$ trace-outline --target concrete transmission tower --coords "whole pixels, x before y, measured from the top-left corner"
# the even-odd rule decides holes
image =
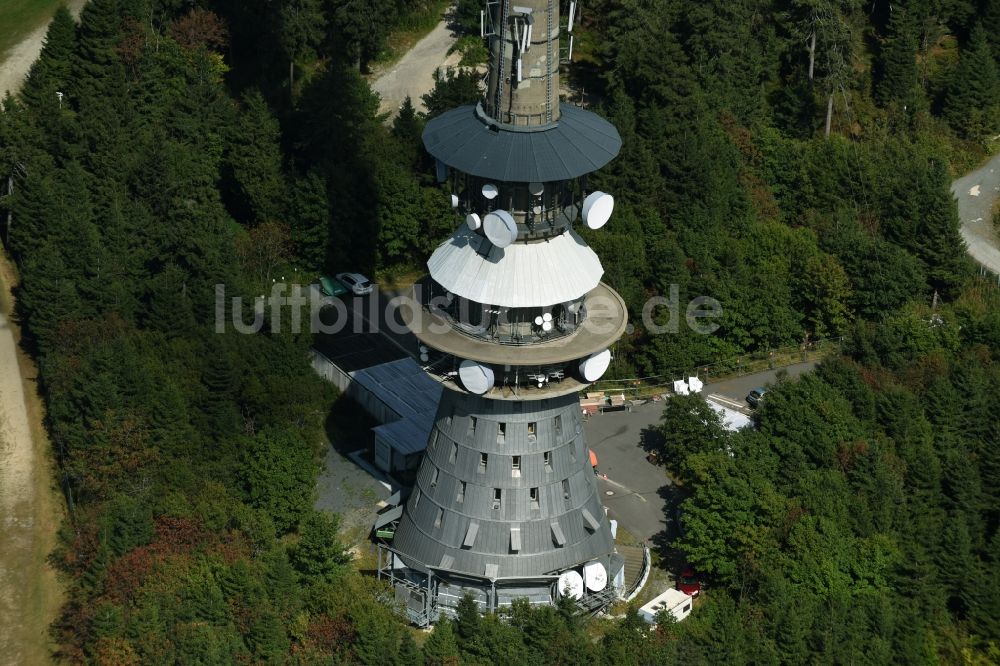
[[[429,121],[423,136],[425,147],[437,161],[439,179],[451,185],[453,204],[465,222],[428,260],[429,276],[415,286],[410,306],[401,310],[421,345],[420,356],[428,371],[446,386],[414,488],[399,515],[393,538],[380,545],[380,573],[391,580],[412,621],[423,626],[451,613],[462,596],[470,592],[485,612],[498,610],[520,597],[548,605],[567,594],[592,611],[614,601],[623,586],[623,561],[615,549],[610,522],[602,506],[582,426],[578,393],[607,370],[613,344],[625,331],[627,315],[621,296],[602,282],[602,262],[573,228],[578,221],[596,230],[609,220],[615,203],[610,195],[589,190],[586,177],[616,157],[622,142],[616,128],[593,113],[559,102],[560,35],[571,36],[577,3],[571,3],[564,23],[556,0],[488,1],[481,25],[491,53],[487,94],[479,104],[457,108]]]

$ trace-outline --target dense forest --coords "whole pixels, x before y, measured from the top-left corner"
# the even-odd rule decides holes
[[[0,121],[0,182],[12,182],[2,239],[21,276],[17,311],[36,359],[69,515],[54,560],[68,580],[68,599],[54,630],[63,661],[94,664],[385,663],[988,663],[1000,661],[1000,457],[1000,293],[979,281],[964,252],[948,181],[984,156],[1000,114],[1000,0],[594,0],[586,5],[571,79],[623,133],[623,154],[594,180],[619,201],[612,225],[586,235],[637,320],[644,301],[678,284],[682,300],[709,294],[726,309],[717,334],[647,335],[640,325],[618,350],[620,375],[657,375],[801,341],[845,335],[845,351],[811,376],[779,385],[758,413],[756,432],[727,435],[699,401],[669,403],[661,439],[650,435],[684,488],[684,537],[672,545],[707,575],[707,597],[688,621],[651,630],[630,611],[622,622],[584,621],[569,604],[551,610],[516,606],[508,616],[479,618],[470,608],[424,637],[396,616],[380,583],[355,571],[334,517],[312,509],[313,487],[334,393],[308,367],[304,334],[215,334],[214,284],[225,283],[230,294],[258,294],[274,275],[359,269],[387,276],[412,273],[456,222],[418,140],[426,118],[409,104],[386,126],[364,75],[383,54],[391,31],[439,7],[414,0],[91,0],[77,23],[60,9],[21,95],[4,100]],[[443,75],[425,101],[430,116],[478,96],[480,75],[466,69]],[[478,2],[460,0],[456,19],[475,25]]]

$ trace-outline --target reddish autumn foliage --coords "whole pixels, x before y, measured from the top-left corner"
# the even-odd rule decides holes
[[[133,594],[142,587],[158,563],[162,561],[162,555],[151,546],[143,546],[135,549],[113,562],[108,569],[105,581],[105,593],[116,602],[134,601]]]
[[[205,530],[203,526],[194,519],[162,516],[155,519],[155,537],[151,546],[164,553],[188,551],[204,544],[213,538],[212,534]]]
[[[344,647],[353,643],[355,632],[352,623],[345,617],[332,617],[328,615],[323,615],[310,622],[307,634],[309,640],[319,649],[325,652],[335,653]]]
[[[208,49],[218,51],[225,47],[228,41],[228,30],[221,18],[212,12],[195,8],[187,14],[171,23],[169,29],[169,34],[173,39],[186,48],[197,48],[203,46]]]

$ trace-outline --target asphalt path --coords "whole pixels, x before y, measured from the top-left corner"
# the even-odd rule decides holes
[[[668,527],[668,513],[674,498],[673,484],[662,467],[648,462],[641,444],[642,432],[659,421],[664,405],[663,401],[636,406],[631,412],[608,412],[590,417],[584,426],[588,444],[598,457],[598,486],[610,517],[619,521],[620,526],[642,541],[651,541]],[[751,389],[775,383],[781,373],[794,378],[814,368],[816,363],[809,362],[706,385],[703,395],[718,394],[745,405],[745,396]]]
[[[1000,194],[1000,153],[980,168],[953,182],[952,191],[958,203],[958,210],[961,223],[961,234],[968,247],[968,253],[980,264],[1000,276],[1000,241],[992,221],[993,206]]]

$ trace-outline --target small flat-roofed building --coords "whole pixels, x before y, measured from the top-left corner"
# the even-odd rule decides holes
[[[375,436],[374,460],[377,467],[388,473],[417,468],[431,432],[443,388],[412,359],[405,358],[395,361],[361,369],[351,373],[352,382],[346,393],[383,424],[373,428]]]

